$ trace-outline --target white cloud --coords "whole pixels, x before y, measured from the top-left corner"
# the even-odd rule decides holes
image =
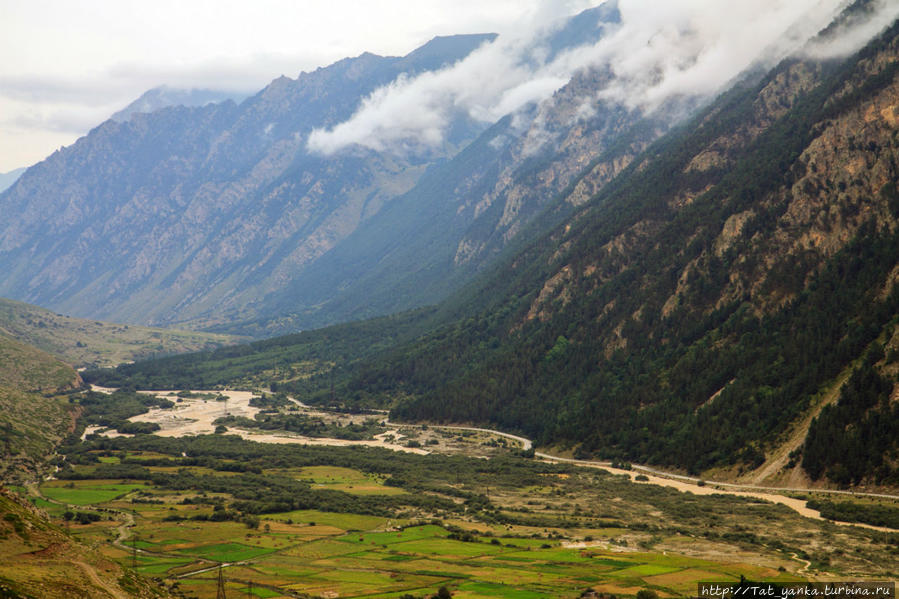
[[[600,41],[559,54],[550,61],[543,60],[538,46],[544,32],[533,22],[513,36],[503,35],[450,68],[411,79],[402,78],[368,96],[351,119],[329,130],[315,130],[308,140],[309,150],[329,154],[354,144],[376,149],[394,148],[406,151],[419,145],[439,145],[450,119],[460,110],[476,120],[492,122],[527,105],[547,99],[580,69],[597,65],[609,69],[614,77],[597,97],[584,98],[582,114],[589,115],[598,100],[651,111],[673,96],[712,96],[743,71],[758,61],[770,64],[801,48],[844,8],[848,0],[761,0],[753,3],[712,0],[618,0],[623,23],[617,28],[610,28]],[[854,49],[892,18],[881,11],[877,25],[854,28]]]
[[[899,3],[888,0],[876,0],[872,3],[870,12],[863,12],[836,27],[832,34],[824,36],[823,40],[814,40],[805,50],[807,55],[816,58],[825,59],[848,55],[858,50],[869,40],[880,33],[899,17]]]
[[[380,0],[374,3],[351,0],[261,0],[251,3],[235,0],[159,0],[150,4],[143,0],[0,0],[0,172],[38,161],[62,143],[70,143],[148,89],[162,85],[211,88],[239,92],[253,92],[281,74],[291,76],[367,50],[382,55],[404,55],[435,35],[495,31],[503,36],[450,71],[397,82],[369,98],[353,120],[312,137],[319,150],[332,151],[351,143],[383,147],[441,143],[446,124],[458,112],[487,122],[549,96],[579,68],[593,64],[610,64],[619,78],[605,93],[608,99],[651,108],[667,95],[688,92],[713,93],[765,48],[773,55],[799,44],[846,0],[761,0],[752,3],[715,0],[619,0],[626,22],[618,35],[547,61],[540,50],[529,46],[541,24],[597,4],[599,0]],[[851,52],[896,15],[899,1],[882,0],[878,19],[846,29],[840,43],[812,49],[819,56]],[[589,113],[597,98],[584,98],[584,114]]]
[[[548,3],[534,14],[534,19],[484,45],[454,65],[436,72],[429,72],[412,79],[402,77],[371,94],[351,119],[329,130],[315,130],[307,142],[312,151],[330,154],[354,143],[380,151],[389,146],[437,145],[443,141],[443,133],[453,116],[460,111],[477,120],[484,122],[494,121],[530,103],[542,100],[567,82],[571,74],[571,68],[559,61],[546,62],[545,37],[562,22],[556,13],[554,19],[549,19],[546,12],[551,10]]]

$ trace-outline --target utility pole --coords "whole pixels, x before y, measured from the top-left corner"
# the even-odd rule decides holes
[[[132,539],[132,569],[136,569],[137,565],[137,549],[136,545],[137,539],[137,535],[134,529],[136,526],[136,510],[132,508],[132,532],[134,532]]]

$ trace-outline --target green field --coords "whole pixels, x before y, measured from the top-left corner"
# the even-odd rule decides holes
[[[46,497],[62,503],[81,506],[97,504],[108,502],[137,489],[146,488],[141,484],[77,484],[71,488],[55,484],[45,484],[41,486],[41,493]]]
[[[349,448],[268,448],[234,439],[159,440],[148,438],[96,441],[103,447],[87,450],[65,480],[47,481],[39,489],[49,498],[71,505],[90,505],[104,520],[71,526],[73,535],[103,548],[107,556],[130,568],[132,546],[137,547],[137,572],[173,582],[200,599],[216,596],[216,563],[228,564],[223,571],[229,594],[245,596],[250,582],[257,597],[308,595],[314,597],[431,597],[444,586],[456,597],[576,598],[588,589],[630,598],[642,589],[652,589],[662,598],[690,595],[701,580],[806,580],[808,566],[852,578],[894,560],[898,539],[878,533],[806,520],[783,506],[740,497],[695,495],[643,484],[599,470],[550,465],[520,458],[481,460],[461,457],[411,456]],[[356,485],[398,489],[400,494],[354,494]],[[275,511],[274,506],[317,503],[334,508]],[[821,548],[837,541],[859,551],[827,554]],[[125,546],[113,543],[132,517]],[[243,453],[258,449],[257,457],[242,459]],[[540,488],[539,496],[525,491]],[[118,462],[102,458],[123,456]]]
[[[254,547],[237,543],[221,543],[219,544],[202,546],[188,549],[179,550],[178,553],[200,557],[209,560],[220,562],[234,562],[252,559],[271,552],[272,550],[266,548]]]

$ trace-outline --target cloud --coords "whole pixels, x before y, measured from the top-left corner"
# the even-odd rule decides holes
[[[368,96],[349,120],[330,129],[315,130],[308,139],[308,150],[328,155],[352,145],[403,152],[444,143],[444,133],[453,118],[461,113],[481,122],[492,122],[523,107],[547,100],[579,70],[599,66],[613,74],[608,84],[597,95],[583,98],[581,114],[590,115],[598,102],[613,103],[650,112],[668,100],[682,96],[710,98],[753,64],[771,65],[806,45],[844,9],[848,0],[762,0],[753,3],[712,0],[619,0],[621,25],[608,25],[599,41],[549,56],[546,45],[548,31],[533,22],[513,35],[504,34],[451,67],[412,78],[402,77]],[[820,53],[855,49],[892,19],[899,10],[881,8],[874,17],[821,45]]]
[[[837,23],[820,37],[811,41],[804,51],[807,56],[819,59],[826,59],[846,56],[859,50],[869,40],[880,33],[899,17],[899,3],[883,0],[873,0],[865,10],[860,11]]]
[[[615,76],[613,81],[600,95],[601,99],[650,110],[677,95],[707,96],[718,92],[730,81],[755,63],[773,63],[799,48],[833,19],[842,7],[844,0],[765,0],[754,3],[735,3],[712,0],[689,0],[660,4],[642,0],[623,0],[621,4],[622,19],[626,24],[616,34],[583,52],[590,57],[589,62],[608,64]]]
[[[430,146],[442,144],[444,132],[453,117],[461,113],[481,122],[491,122],[528,104],[542,100],[567,82],[571,73],[554,62],[547,62],[547,37],[554,29],[545,25],[550,3],[545,3],[534,14],[534,20],[500,36],[493,43],[487,43],[453,66],[413,78],[402,77],[369,95],[351,119],[329,130],[320,129],[312,132],[307,142],[311,150],[328,155],[350,145],[357,144],[377,150],[400,146],[406,148],[420,144]],[[563,24],[556,17],[555,26]]]

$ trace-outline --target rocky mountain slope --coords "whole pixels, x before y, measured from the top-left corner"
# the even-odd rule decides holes
[[[364,54],[292,79],[282,77],[239,105],[229,101],[197,107],[174,106],[148,114],[135,113],[126,122],[107,121],[72,146],[61,150],[27,171],[0,199],[0,209],[7,216],[0,231],[0,263],[6,275],[0,283],[0,293],[68,313],[128,322],[167,323],[201,318],[215,320],[242,314],[260,298],[294,280],[305,267],[340,242],[392,198],[410,189],[430,163],[453,153],[457,145],[479,133],[475,124],[462,118],[444,147],[413,161],[361,150],[327,160],[306,151],[306,137],[313,128],[331,126],[349,117],[363,97],[404,73],[414,75],[458,60],[492,37],[488,34],[437,38],[402,59]]]
[[[68,403],[66,392],[78,389],[82,384],[80,376],[69,366],[46,353],[10,338],[0,333],[0,438],[0,480],[7,480],[32,474],[41,467],[55,446],[74,428],[76,413]]]
[[[729,463],[744,474],[762,466],[790,434],[790,425],[821,407],[818,395],[849,379],[860,391],[844,391],[836,406],[809,423],[809,438],[781,467],[788,469],[804,467],[813,479],[825,476],[836,482],[899,484],[893,401],[894,342],[899,211],[897,120],[899,89],[899,25],[894,27],[854,58],[821,60],[800,56],[787,60],[758,83],[730,91],[689,125],[658,142],[565,223],[509,260],[480,288],[459,301],[484,305],[500,294],[493,307],[359,375],[350,389],[377,381],[384,389],[418,396],[395,410],[394,417],[493,423],[539,436],[543,443],[567,443],[581,454],[641,460],[699,471]]]

